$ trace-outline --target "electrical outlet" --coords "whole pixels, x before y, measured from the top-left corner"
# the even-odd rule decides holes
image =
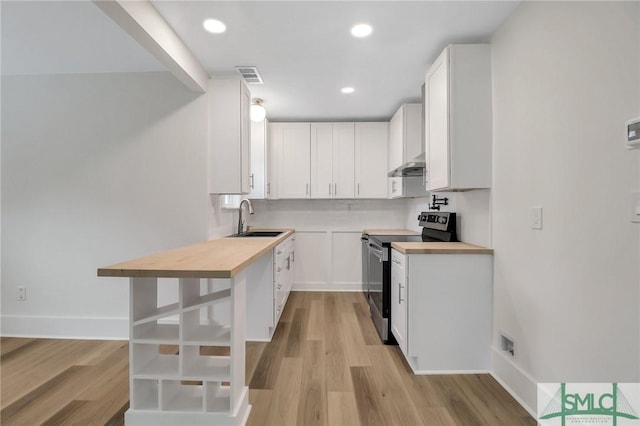
[[[17,289],[18,293],[17,300],[20,301],[25,301],[27,300],[26,287],[20,286],[18,286]]]
[[[509,337],[505,336],[505,334],[501,334],[501,347],[502,351],[506,352],[510,357],[514,358],[515,356],[515,344],[513,339]]]
[[[631,195],[631,222],[636,223],[640,223],[640,191],[638,192],[632,192]]]
[[[531,229],[541,230],[542,228],[542,217],[543,211],[542,207],[532,207],[531,212]]]

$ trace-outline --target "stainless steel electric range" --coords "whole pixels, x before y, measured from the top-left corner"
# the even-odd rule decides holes
[[[422,228],[422,235],[387,235],[363,234],[361,239],[362,243],[363,281],[365,285],[364,291],[370,306],[371,316],[381,338],[385,344],[397,344],[391,330],[391,297],[390,293],[391,283],[391,268],[390,255],[392,242],[448,242],[457,241],[456,226],[456,214],[449,212],[422,212],[418,218],[419,224]]]

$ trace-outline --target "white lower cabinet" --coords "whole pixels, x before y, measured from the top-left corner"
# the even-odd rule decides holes
[[[408,363],[416,374],[436,374],[485,372],[489,370],[492,320],[492,271],[493,257],[489,254],[404,254],[393,248],[392,252],[391,311],[391,323],[392,331]]]
[[[247,291],[247,340],[254,341],[270,341],[276,328],[293,285],[295,257],[295,233],[266,254],[253,263],[248,270],[249,285]]]
[[[406,286],[407,278],[405,266],[405,256],[394,250],[392,252],[392,270],[391,293],[392,319],[391,324],[392,332],[395,337],[402,352],[406,355],[407,351],[407,341],[406,337],[407,329],[407,290]]]
[[[287,300],[292,288],[294,279],[295,247],[295,234],[278,245],[274,250],[274,277],[273,281],[274,299],[274,326],[275,328],[283,311]]]

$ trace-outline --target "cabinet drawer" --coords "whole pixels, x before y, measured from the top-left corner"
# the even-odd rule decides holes
[[[394,249],[393,251],[392,249],[392,265],[398,265],[396,266],[403,269],[405,268],[406,260],[406,256]]]

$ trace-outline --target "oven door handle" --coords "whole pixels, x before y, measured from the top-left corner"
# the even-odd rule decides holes
[[[369,251],[373,253],[379,260],[381,262],[385,261],[385,254],[384,250],[381,249],[376,246],[369,243]]]

